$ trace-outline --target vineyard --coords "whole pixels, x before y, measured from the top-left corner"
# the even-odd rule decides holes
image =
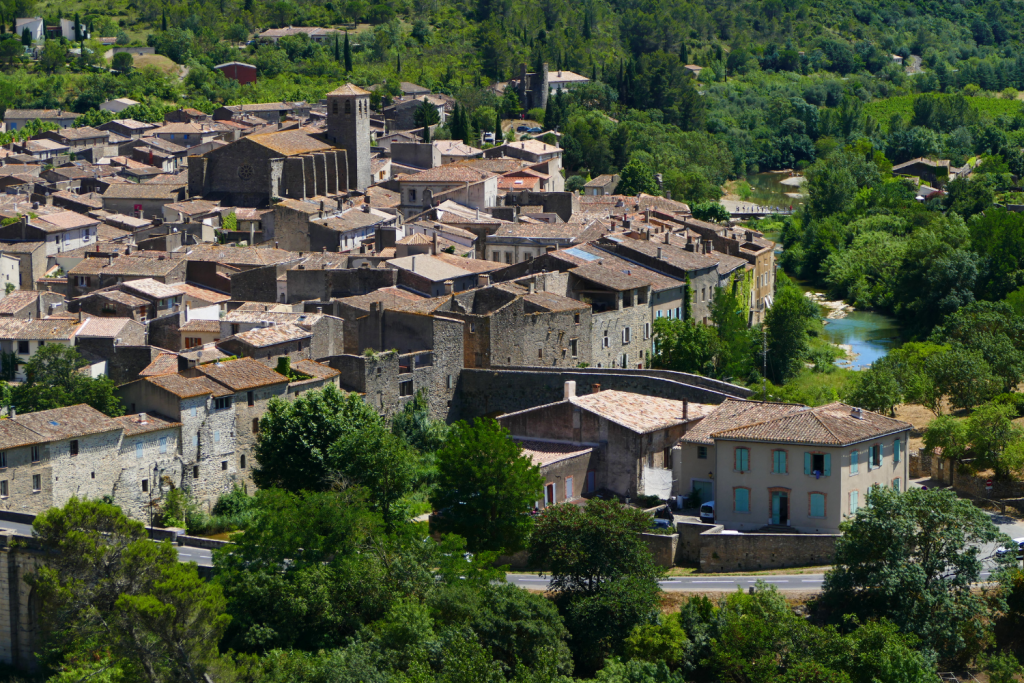
[[[900,115],[908,124],[913,116],[913,103],[918,95],[904,95],[876,101],[864,105],[864,113],[874,118],[886,131],[893,115]],[[970,106],[977,111],[984,118],[996,119],[1001,116],[1011,118],[1020,113],[1024,113],[1023,101],[1015,99],[1001,99],[993,97],[969,97]],[[936,97],[950,97],[949,95],[937,94]]]

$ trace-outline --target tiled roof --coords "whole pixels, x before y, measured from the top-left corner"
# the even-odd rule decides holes
[[[597,263],[593,263],[574,268],[568,271],[580,278],[600,285],[616,291],[624,291],[642,288],[649,286],[650,282],[642,278],[621,272],[613,268],[607,267]]]
[[[192,347],[186,350],[179,351],[178,355],[191,361],[198,363],[209,363],[218,360],[222,360],[230,356],[216,348],[217,342],[211,342],[200,346]]]
[[[110,338],[116,338],[121,335],[125,327],[135,326],[144,327],[142,324],[128,318],[90,317],[85,320],[78,332],[76,336],[83,337]]]
[[[403,178],[401,182],[412,182],[475,183],[495,176],[493,172],[454,164],[448,164],[409,175]]]
[[[16,418],[0,420],[0,450],[9,449],[40,443],[45,440],[36,432],[20,424]]]
[[[655,397],[620,391],[608,390],[576,397],[572,400],[573,404],[638,433],[648,433],[684,423],[683,416],[683,401]],[[710,412],[715,406],[690,402],[687,406],[687,421],[693,420]]]
[[[603,266],[648,282],[652,287],[654,291],[662,291],[668,289],[681,287],[685,284],[683,280],[660,273],[652,269],[625,259],[601,249],[591,244],[583,244],[568,250],[569,253],[580,252],[597,256]]]
[[[343,298],[337,300],[363,311],[370,311],[370,303],[381,302],[385,309],[401,309],[404,303],[422,301],[423,297],[395,287],[386,287],[364,295],[360,295]]]
[[[46,244],[43,242],[18,242],[16,243],[0,243],[0,253],[15,254],[15,253],[24,254],[30,254]]]
[[[584,187],[604,187],[613,182],[615,178],[615,176],[611,174],[602,174],[593,179],[585,184]]]
[[[39,291],[17,290],[12,292],[0,300],[0,316],[10,316],[27,306],[35,304],[39,295]]]
[[[237,392],[258,387],[288,382],[288,378],[279,374],[265,365],[251,358],[241,359],[198,366],[197,370],[203,374]]]
[[[213,320],[203,320],[193,319],[180,326],[179,331],[183,333],[191,332],[206,333],[220,333],[220,325],[219,321]]]
[[[63,129],[57,132],[60,137],[70,140],[77,140],[95,138],[104,138],[109,136],[108,132],[99,130],[89,126],[83,126],[78,128],[73,128]]]
[[[108,123],[115,123],[121,125],[122,127],[140,130],[145,130],[157,127],[153,124],[132,119],[113,119]]]
[[[370,95],[370,92],[359,87],[351,83],[348,83],[328,93],[328,96],[335,95]]]
[[[661,251],[661,261],[667,264],[686,271],[699,270],[719,267],[727,273],[745,265],[747,261],[714,251],[709,254],[702,254],[698,252],[691,252],[672,244],[666,244],[660,241],[634,239],[612,235],[607,235],[604,240],[615,245],[614,249],[619,253],[632,251],[653,258],[657,259],[659,250]]]
[[[103,194],[104,199],[138,199],[177,200],[179,193],[177,187],[167,184],[157,183],[153,184],[125,182],[110,185]],[[183,186],[186,181],[182,181]]]
[[[322,380],[323,379],[328,379],[341,375],[339,371],[332,368],[327,365],[312,360],[305,359],[297,361],[293,361],[290,367],[294,370],[310,376],[314,379]]]
[[[122,283],[122,287],[157,299],[166,298],[172,298],[180,295],[180,291],[174,286],[162,283],[150,278],[143,278],[145,279],[134,280]]]
[[[67,119],[78,117],[75,113],[66,111],[62,113],[57,110],[51,109],[7,109],[4,116],[6,120],[15,119],[38,119],[42,120],[62,118]]]
[[[538,184],[540,179],[536,177],[503,176],[498,178],[498,188],[501,190],[511,191],[520,190],[533,190]]]
[[[168,375],[150,376],[144,380],[159,387],[180,398],[190,398],[213,393],[213,388],[206,382],[197,382],[196,379],[189,379],[177,374],[166,374]]]
[[[12,421],[40,435],[39,442],[64,440],[87,435],[115,431],[121,429],[121,424],[86,404],[80,404],[61,408],[17,415]]]
[[[189,247],[185,253],[175,252],[172,260],[199,261],[215,262],[230,265],[268,265],[286,262],[295,259],[296,255],[292,252],[280,249],[259,247],[229,247],[221,245],[207,244],[201,244]],[[166,252],[141,251],[133,254],[134,258],[149,260],[155,260],[162,255],[166,256]]]
[[[100,291],[95,293],[95,295],[124,305],[133,308],[148,305],[150,302],[144,299],[139,298],[125,292],[117,290],[112,290],[108,291]]]
[[[178,427],[181,423],[169,420],[152,413],[141,413],[137,414],[126,415],[113,419],[123,427],[125,436],[131,436]]]
[[[466,276],[471,272],[466,269],[453,265],[439,258],[430,255],[423,254],[392,259],[386,262],[392,267],[413,272],[429,280],[438,281]],[[415,270],[413,267],[415,258]]]
[[[251,346],[258,348],[266,347],[311,337],[311,332],[288,322],[267,327],[259,327],[235,334],[234,337]]]
[[[507,143],[501,147],[510,149],[527,151],[533,154],[550,154],[563,151],[560,148],[543,142],[539,140],[527,140],[525,141]]]
[[[458,268],[475,273],[486,273],[501,269],[504,265],[497,262],[459,256],[442,252],[433,256]]]
[[[3,330],[0,334],[0,338],[20,340],[69,340],[73,338],[82,323],[75,319],[50,318],[46,319],[35,319],[27,320],[17,331]]]
[[[151,135],[184,133],[182,134],[195,134],[203,132],[203,128],[200,124],[194,123],[167,123],[150,131]]]
[[[582,447],[578,445],[531,441],[527,439],[520,440],[513,437],[522,447],[522,454],[530,458],[533,464],[542,467],[557,462],[593,452],[592,447]]]
[[[61,211],[53,214],[40,215],[31,221],[33,226],[45,231],[49,233],[94,226],[98,225],[99,221],[75,212],[69,211]]]
[[[154,360],[139,373],[140,377],[147,377],[174,374],[178,373],[178,355],[173,353],[160,353]]]
[[[476,154],[480,154],[482,150],[468,145],[460,140],[442,140],[433,142],[434,146],[439,149],[442,155],[453,156],[459,155],[464,156],[471,156]]]
[[[533,294],[524,294],[523,297],[528,304],[546,311],[559,311],[582,310],[589,309],[590,305],[580,301],[549,292],[536,292]],[[531,312],[527,305],[527,313]]]
[[[713,433],[739,426],[762,421],[804,409],[804,406],[791,404],[741,401],[729,399],[716,407],[696,425],[688,429],[681,442],[711,445],[715,442],[711,437]]]
[[[717,432],[712,435],[715,439],[722,438],[737,440],[793,443],[835,446],[843,446],[910,429],[913,425],[864,410],[860,412],[861,418],[854,417],[852,407],[841,403],[833,403],[823,406],[808,408],[778,417]]]
[[[85,258],[69,271],[69,275],[88,275],[101,273],[105,275],[140,276],[166,276],[184,262],[180,259],[172,259],[162,260],[147,258],[136,258],[132,256],[115,257],[111,264],[107,266],[107,260],[102,258]]]
[[[244,138],[285,156],[291,156],[333,149],[329,145],[301,132],[295,131],[283,131],[274,133],[254,134]]]
[[[563,70],[559,71],[548,73],[548,79],[550,83],[577,82],[589,82],[590,79],[586,77],[567,70]]]
[[[180,294],[187,295],[189,298],[213,304],[229,301],[231,297],[211,290],[184,283],[177,283],[170,286],[178,291]]]
[[[167,205],[168,208],[189,215],[196,215],[213,212],[220,208],[220,202],[216,201],[200,200],[191,200],[189,201],[172,203]]]

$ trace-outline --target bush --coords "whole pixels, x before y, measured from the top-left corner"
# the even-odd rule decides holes
[[[527,119],[543,123],[545,119],[545,110],[540,108],[533,108],[527,111]]]
[[[1018,393],[1002,393],[993,398],[992,403],[1000,405],[1007,405],[1013,407],[1016,413],[1016,417],[1020,417],[1024,416],[1024,394]]]

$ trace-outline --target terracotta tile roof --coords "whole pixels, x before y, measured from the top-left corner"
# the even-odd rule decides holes
[[[483,150],[467,145],[460,140],[442,140],[440,141],[434,141],[433,145],[438,148],[442,155],[453,156],[459,155],[464,156],[470,156],[482,153]]]
[[[169,286],[175,289],[181,294],[186,295],[192,299],[210,303],[212,304],[225,302],[230,300],[230,296],[223,294],[204,288],[184,283],[177,283]]]
[[[241,359],[198,366],[197,370],[203,374],[237,392],[254,388],[288,382],[288,378],[279,374],[265,365],[251,358]]]
[[[178,355],[173,353],[160,353],[150,364],[139,373],[140,377],[147,377],[174,374],[178,373]]]
[[[533,294],[522,294],[527,304],[526,311],[528,313],[532,312],[530,306],[546,311],[560,311],[585,310],[590,308],[589,304],[556,294],[549,292],[536,292]]]
[[[43,242],[19,242],[17,243],[0,243],[0,253],[15,254],[13,253],[30,254],[46,244]]]
[[[550,145],[539,140],[526,140],[517,142],[507,143],[499,148],[503,147],[509,149],[526,151],[538,155],[545,154],[560,153],[562,150],[558,147]]]
[[[120,430],[122,428],[120,423],[85,404],[18,415],[11,420],[41,436],[38,442],[58,441],[88,435]]]
[[[585,244],[565,250],[569,253],[575,254],[581,252],[598,257],[603,266],[648,282],[654,291],[662,291],[683,286],[684,280],[663,274],[644,266],[627,260],[599,248],[591,244]]]
[[[213,320],[196,320],[194,319],[187,322],[179,327],[179,331],[183,333],[189,332],[210,333],[220,333],[220,325],[219,321]]]
[[[199,378],[189,379],[177,374],[166,374],[168,375],[152,376],[148,377],[144,380],[182,399],[195,397],[214,393],[211,383],[197,380],[206,378]]]
[[[311,332],[288,322],[267,327],[259,327],[235,334],[234,337],[251,346],[258,348],[266,347],[306,338],[311,337]]]
[[[513,437],[522,447],[522,454],[530,458],[533,464],[543,467],[560,461],[586,454],[592,453],[593,448],[570,444],[564,444],[533,441],[526,439],[521,440]]]
[[[401,182],[419,182],[474,183],[494,177],[497,175],[489,171],[455,164],[446,165],[422,171],[402,178]]]
[[[615,178],[615,176],[611,174],[601,174],[585,184],[584,187],[604,187],[613,182]]]
[[[116,123],[123,127],[140,130],[145,130],[155,128],[155,124],[153,124],[132,119],[113,119],[108,123]]]
[[[0,299],[0,316],[10,316],[29,305],[35,305],[39,295],[39,291],[17,290]]]
[[[128,318],[90,317],[83,322],[82,326],[78,331],[77,336],[91,338],[116,338],[124,334],[125,328],[135,326],[144,328],[144,325]]]
[[[31,340],[72,340],[82,323],[75,319],[47,318],[27,320],[20,328],[12,332],[5,329],[0,335],[0,339]]]
[[[340,375],[341,373],[327,365],[306,359],[297,361],[293,361],[291,365],[292,369],[310,376],[314,379],[320,380],[333,378]]]
[[[121,286],[132,291],[146,295],[153,298],[172,298],[181,294],[176,287],[159,282],[151,278],[144,278],[142,279],[124,282]]]
[[[110,133],[88,126],[83,126],[78,128],[72,128],[62,129],[56,132],[60,137],[69,140],[80,140],[94,138],[107,138]]]
[[[681,438],[681,442],[711,445],[715,442],[711,437],[713,433],[739,426],[770,419],[804,409],[804,406],[792,404],[743,401],[729,399],[716,407],[696,425],[688,429],[685,435]]]
[[[160,183],[155,184],[126,182],[122,183],[111,184],[102,195],[106,199],[148,199],[176,201],[180,192],[177,187]],[[179,185],[184,186],[185,181],[181,181]]]
[[[852,406],[837,402],[823,406],[802,409],[782,416],[717,432],[712,435],[716,439],[796,443],[836,446],[843,446],[911,429],[913,425],[864,410],[860,412],[861,418],[854,417]]]
[[[614,390],[609,390],[575,397],[572,403],[603,418],[639,433],[648,433],[684,423],[683,416],[683,401],[679,401]],[[690,402],[687,407],[688,422],[709,413],[715,406]]]
[[[440,281],[467,276],[470,271],[431,255],[421,254],[414,256],[409,256],[392,259],[386,262],[392,267],[412,272],[432,281]],[[415,259],[415,270],[413,266],[413,259]]]
[[[442,252],[433,256],[449,264],[474,273],[486,273],[501,269],[505,266],[497,262],[459,256]]]
[[[41,215],[36,218],[31,220],[32,225],[48,233],[94,226],[100,224],[98,220],[70,211],[59,211],[61,212],[45,215]]]
[[[328,93],[328,96],[335,95],[370,95],[370,92],[359,87],[351,83],[348,83]]]
[[[284,156],[298,155],[332,149],[331,146],[308,135],[297,131],[284,131],[273,133],[254,134],[242,139],[251,141]]]
[[[506,176],[501,176],[498,181],[498,188],[505,191],[528,190],[534,189],[538,184],[540,179],[536,177]]]
[[[109,291],[100,291],[93,294],[96,296],[101,297],[133,308],[148,305],[150,302],[119,290],[111,290]],[[80,297],[83,299],[90,295],[86,295],[86,297]]]
[[[67,200],[74,203],[97,209],[102,208],[102,200],[98,198],[102,196],[94,193],[80,194],[75,194],[66,190],[62,190],[52,193],[52,196]]]
[[[220,201],[196,200],[188,200],[190,201],[178,202],[166,205],[167,207],[184,214],[189,215],[197,215],[211,213],[220,208]]]
[[[225,359],[230,356],[216,348],[216,342],[212,342],[200,346],[180,351],[179,356],[198,363],[207,363]]]
[[[22,425],[15,419],[0,419],[0,450],[10,449],[40,443],[46,441],[39,434],[28,428]]]
[[[370,303],[381,302],[385,309],[401,309],[405,303],[423,301],[423,297],[395,287],[386,287],[367,294],[338,299],[336,300],[363,311],[370,311]]]
[[[580,278],[600,285],[616,291],[625,291],[650,286],[650,282],[640,277],[621,272],[613,268],[596,263],[592,263],[574,268],[568,271]]]
[[[114,418],[122,427],[126,436],[130,436],[180,427],[181,423],[164,418],[154,413],[139,413]]]
[[[152,277],[157,276],[166,276],[172,272],[185,261],[178,259],[161,260],[149,258],[137,258],[133,256],[114,257],[112,264],[107,265],[107,259],[101,258],[85,258],[78,264],[68,271],[69,275],[90,275],[95,274]]]

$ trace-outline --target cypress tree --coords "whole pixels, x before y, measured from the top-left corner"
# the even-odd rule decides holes
[[[685,40],[681,41],[679,57],[681,62],[685,65],[688,63],[688,54],[685,42]]]
[[[22,33],[21,40],[23,45],[27,47],[32,44],[32,38],[30,30],[26,25]]]
[[[344,46],[344,62],[346,73],[350,73],[352,70],[352,55],[350,46],[349,41],[348,33],[346,31],[345,35]]]
[[[10,31],[13,34],[17,34],[16,23],[16,19],[12,17],[12,21]]]
[[[74,30],[75,42],[81,42],[82,38],[80,25],[79,18],[79,14],[76,12],[74,16]]]
[[[427,143],[431,142],[431,137],[430,130],[429,126],[424,126],[423,131],[423,143]]]
[[[554,112],[556,105],[554,96],[549,96],[546,103],[544,118],[543,124],[545,128],[551,129],[555,127],[556,117]]]
[[[400,76],[402,70],[401,57],[400,53],[398,53],[397,58],[397,72]]]
[[[334,60],[339,63],[341,62],[340,43],[338,39],[337,34],[334,34],[334,44],[333,46]]]
[[[502,120],[500,111],[496,113],[495,127],[494,131],[495,137],[495,143],[498,144],[498,141],[502,134],[501,123]]]
[[[2,35],[6,33],[6,25],[5,20],[1,15],[0,18],[0,35]]]
[[[597,69],[596,64],[597,63],[592,60],[592,79],[591,77],[592,82],[597,82],[598,78],[597,77]]]
[[[163,31],[167,31],[167,19],[166,10],[164,10],[162,14],[162,22],[161,26]]]

